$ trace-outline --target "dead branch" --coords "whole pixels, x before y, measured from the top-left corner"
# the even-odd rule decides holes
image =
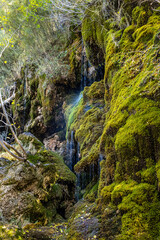
[[[19,157],[23,158],[23,156],[18,152],[16,148],[14,148],[14,147],[3,140],[3,142],[8,149],[11,149],[16,152]]]
[[[25,151],[18,138],[11,124],[7,113],[5,108],[4,103],[2,99],[1,88],[0,91],[0,102],[2,107],[3,113],[5,117],[7,124],[8,124],[14,138],[17,143],[20,147],[22,151],[24,156],[23,157],[22,159],[25,160],[27,157],[26,151]],[[1,141],[3,145],[3,147],[5,150],[11,152],[6,146],[2,141]],[[17,159],[19,158],[17,155]],[[16,156],[15,154],[14,157]],[[7,148],[7,150],[5,149]]]
[[[0,58],[1,58],[4,52],[9,45],[9,40],[8,40],[5,46],[0,53]]]
[[[4,143],[4,142],[0,137],[0,144],[4,150],[10,154],[12,156],[17,159],[21,161],[22,161],[26,160],[22,157],[16,155],[7,148],[6,143]]]
[[[11,103],[15,98],[15,93],[13,93],[12,96],[7,99],[2,103],[5,105]],[[2,104],[0,102],[0,110],[2,108]]]

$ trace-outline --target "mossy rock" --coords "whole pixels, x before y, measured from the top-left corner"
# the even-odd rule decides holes
[[[1,225],[0,228],[0,239],[6,240],[10,239],[11,240],[24,240],[24,236],[23,238],[24,235],[23,233],[24,233],[23,231],[15,227],[11,227],[10,225]]]
[[[44,147],[41,141],[36,138],[32,133],[28,132],[24,132],[24,133],[19,135],[19,138],[22,142],[24,146],[24,147],[28,148],[27,151],[29,151],[30,153],[34,152],[35,154],[36,152],[37,151],[44,148]]]
[[[105,103],[104,114],[105,120],[101,126],[104,132],[96,134],[95,130],[92,123],[96,126],[96,120],[94,123],[94,116],[99,110],[94,108],[94,104],[101,96],[94,97],[94,86],[96,89],[96,84],[84,91],[84,99],[83,106],[87,101],[93,106],[83,115],[83,108],[78,116],[82,116],[72,126],[77,131],[75,135],[81,146],[81,161],[74,167],[78,172],[85,168],[92,160],[97,158],[99,152],[103,153],[104,159],[101,163],[101,171],[98,192],[98,200],[103,206],[103,210],[109,204],[119,209],[122,215],[122,225],[121,232],[115,239],[121,239],[125,240],[130,239],[154,239],[159,237],[159,208],[155,209],[159,202],[158,194],[159,188],[159,158],[160,138],[159,134],[160,126],[159,95],[160,91],[159,82],[159,39],[159,32],[160,20],[158,4],[154,3],[155,12],[149,3],[142,3],[138,4],[138,1],[129,1],[125,0],[122,13],[117,12],[117,16],[121,16],[119,22],[109,15],[104,20],[102,15],[96,25],[95,21],[101,13],[100,4],[91,4],[90,9],[86,14],[82,27],[82,34],[87,53],[88,59],[97,60],[94,54],[104,52],[105,60],[105,74],[104,78],[105,96]],[[128,12],[131,18],[125,26]],[[106,33],[103,33],[102,26],[105,26]],[[151,220],[156,224],[152,227]],[[102,87],[97,85],[98,91]],[[109,231],[103,227],[102,231]],[[91,128],[94,136],[89,131]],[[149,207],[149,200],[146,198],[150,199],[151,204]],[[101,28],[101,35],[98,34]],[[97,135],[99,138],[93,138]],[[90,149],[86,148],[90,145]],[[140,227],[140,222],[143,223]]]
[[[82,23],[82,36],[83,38],[87,56],[91,63],[96,66],[103,63],[104,61],[104,54],[105,44],[104,44],[106,33],[105,29],[103,25],[103,20],[102,16],[100,12],[101,6],[101,4],[97,3],[96,4],[89,6],[91,7],[87,10],[86,11],[85,17]],[[99,17],[99,21],[97,21],[97,17]],[[94,49],[94,51],[91,50]]]
[[[96,198],[97,198],[98,188],[99,183],[98,181],[95,185],[94,182],[94,181],[90,183],[85,190],[85,193],[83,197],[84,197],[84,199],[88,200],[90,202],[95,202]]]

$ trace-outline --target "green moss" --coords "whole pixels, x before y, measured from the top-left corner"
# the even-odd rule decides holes
[[[99,82],[94,82],[90,87],[86,87],[83,93],[84,104],[85,103],[90,102],[90,104],[95,104],[97,99],[99,102],[102,98],[102,106],[104,105],[103,102],[104,95],[105,91],[104,82],[103,80]]]
[[[126,48],[131,49],[132,49],[132,47],[134,40],[132,36],[132,35],[134,32],[136,28],[134,25],[131,25],[126,28],[125,29],[123,32],[123,34],[120,40],[120,45],[122,50],[123,48],[128,49]]]
[[[140,27],[146,24],[149,17],[152,13],[150,9],[149,11],[149,7],[147,10],[147,7],[142,6],[138,6],[134,8],[132,12],[132,20],[133,24],[137,25],[137,27]]]
[[[11,240],[21,240],[25,239],[23,237],[23,231],[19,229],[17,228],[19,227],[14,227],[14,228],[10,226],[5,225],[1,225],[0,228],[0,239],[6,240],[10,239]]]
[[[120,236],[119,235],[119,239],[132,239],[155,239],[157,235],[158,237],[159,232],[159,228],[154,227],[158,222],[160,212],[160,208],[158,206],[158,202],[156,190],[154,186],[146,183],[142,183],[137,185],[133,188],[133,192],[127,196],[123,198],[122,203],[118,206],[120,210],[121,211],[125,212],[125,213],[122,218],[122,232]]]
[[[141,172],[140,171],[141,177],[141,181],[143,184],[143,182],[147,183],[152,184],[154,185],[156,181],[156,175],[155,166],[153,166],[151,167],[146,169]]]
[[[63,197],[63,191],[60,185],[56,183],[54,185],[53,183],[52,189],[52,193],[54,197],[54,198],[58,199],[62,199]]]
[[[92,164],[96,164],[96,166],[99,158],[100,151],[99,148],[99,141],[100,143],[99,139],[98,139],[95,144],[94,143],[88,153],[87,155],[86,152],[87,150],[88,152],[88,147],[87,145],[83,151],[84,158],[83,156],[82,159],[76,164],[74,168],[76,172],[80,172],[83,171],[86,166],[90,166]]]
[[[160,187],[160,160],[159,160],[156,165],[156,174],[158,181],[158,190]]]
[[[80,66],[80,63],[82,48],[80,44],[78,43],[82,40],[77,36],[76,37],[71,46],[70,45],[71,49],[69,57],[70,67],[70,69],[71,73],[75,73],[76,75],[77,81],[78,79],[79,70]]]
[[[100,11],[101,7],[101,4],[97,3],[97,4],[90,6],[90,7],[86,12],[85,18],[84,19],[82,23],[82,35],[84,42],[87,56],[90,61],[94,65],[98,66],[99,64],[103,63],[104,59],[105,43],[106,38],[107,34],[107,31],[104,25],[104,21],[102,15]],[[92,48],[96,49],[94,50],[96,51],[92,51]],[[97,20],[98,18],[98,22]]]
[[[95,202],[96,196],[97,198],[98,188],[99,183],[98,181],[95,185],[94,181],[93,183],[91,182],[87,188],[86,188],[84,196],[83,196],[85,200],[88,200],[90,202]]]
[[[40,155],[41,155],[41,159],[43,159],[43,162],[46,163],[52,163],[55,169],[56,173],[56,181],[59,181],[70,182],[74,183],[76,179],[76,177],[73,172],[70,171],[68,167],[64,164],[64,162],[63,158],[56,153],[55,153],[51,151],[45,150],[41,150],[37,153]],[[47,166],[50,168],[50,165]]]
[[[111,194],[111,202],[116,205],[119,205],[117,204],[121,203],[122,199],[130,193],[131,193],[135,185],[136,185],[138,184],[134,181],[129,181],[127,182],[122,182],[114,187],[114,189]]]
[[[97,210],[101,208],[104,213],[101,213],[107,226],[110,226],[108,221],[105,217],[112,219],[115,225],[115,219],[121,219],[122,223],[121,234],[118,227],[116,235],[114,231],[112,236],[119,235],[114,238],[120,240],[139,239],[139,240],[150,239],[157,239],[159,236],[159,202],[158,193],[160,178],[159,150],[160,136],[159,132],[160,126],[159,93],[160,90],[159,83],[160,74],[159,69],[159,35],[160,17],[158,11],[152,11],[150,4],[146,3],[142,3],[138,5],[138,2],[125,0],[122,13],[117,12],[117,17],[111,16],[108,11],[108,18],[104,19],[102,15],[100,3],[92,3],[88,8],[82,26],[82,34],[84,43],[88,58],[93,65],[101,64],[105,60],[105,73],[104,80],[85,88],[80,106],[73,109],[67,116],[69,129],[75,131],[76,140],[80,143],[81,160],[75,166],[76,172],[81,172],[92,164],[97,164],[100,152],[104,155],[104,159],[101,163],[101,168],[100,179],[98,187],[98,193]],[[97,185],[95,189],[86,191],[85,197],[94,202],[97,192]],[[102,224],[102,236],[108,236],[109,229]],[[75,56],[73,52],[70,61],[74,66],[74,60]],[[114,209],[111,213],[108,205]],[[129,19],[127,14],[132,17]]]
[[[101,191],[100,196],[101,194],[103,201],[102,199],[103,203],[103,204],[107,204],[111,202],[111,194],[115,186],[115,183],[111,183],[113,184],[104,187]]]
[[[43,146],[42,142],[32,134],[27,132],[23,132],[25,133],[20,134],[18,138],[24,143],[22,144],[28,144],[28,146],[31,141],[33,144],[37,149],[38,150],[42,148]]]
[[[30,117],[33,121],[38,115],[38,107],[42,106],[40,105],[42,104],[38,101],[40,100],[35,99],[31,101]]]
[[[42,103],[42,112],[44,120],[44,124],[49,124],[52,118],[53,109],[55,106],[55,91],[54,87],[53,80],[49,79],[48,80],[44,74],[39,80],[39,84],[37,92],[37,97],[41,100],[37,100]]]
[[[64,162],[63,158],[56,153],[45,149],[43,145],[35,136],[30,133],[24,133],[20,135],[19,138],[23,143],[24,146],[27,150],[28,148],[32,151],[30,152],[34,151],[34,154],[31,154],[31,153],[27,155],[27,160],[34,164],[41,163],[43,164],[43,166],[46,170],[49,169],[51,170],[53,175],[56,174],[55,181],[55,182],[58,181],[70,182],[74,183],[76,179],[75,175],[69,169],[64,163]]]

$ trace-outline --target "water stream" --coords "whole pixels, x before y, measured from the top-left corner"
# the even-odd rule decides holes
[[[100,177],[101,166],[100,165],[101,161],[104,159],[102,154],[99,155],[98,164],[98,176]]]
[[[75,195],[77,202],[82,196],[81,191],[86,188],[86,187],[92,180],[97,179],[99,178],[100,174],[100,162],[101,162],[103,158],[104,157],[100,154],[96,164],[92,164],[87,167],[84,172],[78,173],[76,174],[74,170],[74,167],[78,161],[80,161],[81,156],[80,153],[80,147],[79,143],[75,140],[75,132],[71,131],[68,135],[67,143],[66,144],[67,158],[66,163],[70,170],[74,172],[77,177],[77,181]],[[90,86],[96,81],[100,81],[104,76],[104,66],[103,64],[96,69],[95,67],[90,64],[86,56],[85,48],[82,42],[82,47],[81,68],[81,78],[80,93],[78,93],[72,104],[72,107],[77,106],[80,101],[82,97],[83,97],[82,92],[86,86]],[[85,111],[87,111],[90,109],[90,105],[86,105]]]

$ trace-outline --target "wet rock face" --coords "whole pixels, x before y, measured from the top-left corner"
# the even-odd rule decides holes
[[[64,116],[62,108],[63,103],[67,94],[71,91],[75,90],[80,84],[74,74],[69,72],[67,76],[60,76],[56,79],[49,79],[45,76],[37,77],[35,73],[35,66],[25,66],[21,73],[21,79],[17,79],[16,89],[16,93],[15,104],[13,104],[13,114],[16,121],[21,127],[21,130],[30,131],[36,136],[41,139],[45,137],[49,136],[53,133],[63,130],[65,127],[65,123]],[[25,77],[25,69],[27,69],[28,74]]]
[[[46,148],[55,152],[57,152],[61,155],[63,156],[65,152],[65,141],[61,141],[59,136],[57,135],[59,134],[54,134],[49,137],[44,139],[43,142],[45,146],[45,148]]]
[[[46,224],[54,220],[58,213],[65,219],[69,216],[74,203],[74,188],[75,176],[65,165],[62,158],[55,154],[45,149],[42,143],[31,134],[25,133],[20,136],[21,142],[23,139],[25,150],[28,142],[28,148],[30,151],[27,162],[19,162],[9,161],[5,158],[1,158],[0,169],[0,210],[2,222],[11,222],[14,220],[15,224],[21,223],[23,226],[27,223],[33,223],[38,221],[42,224]],[[34,155],[30,154],[34,151]]]

